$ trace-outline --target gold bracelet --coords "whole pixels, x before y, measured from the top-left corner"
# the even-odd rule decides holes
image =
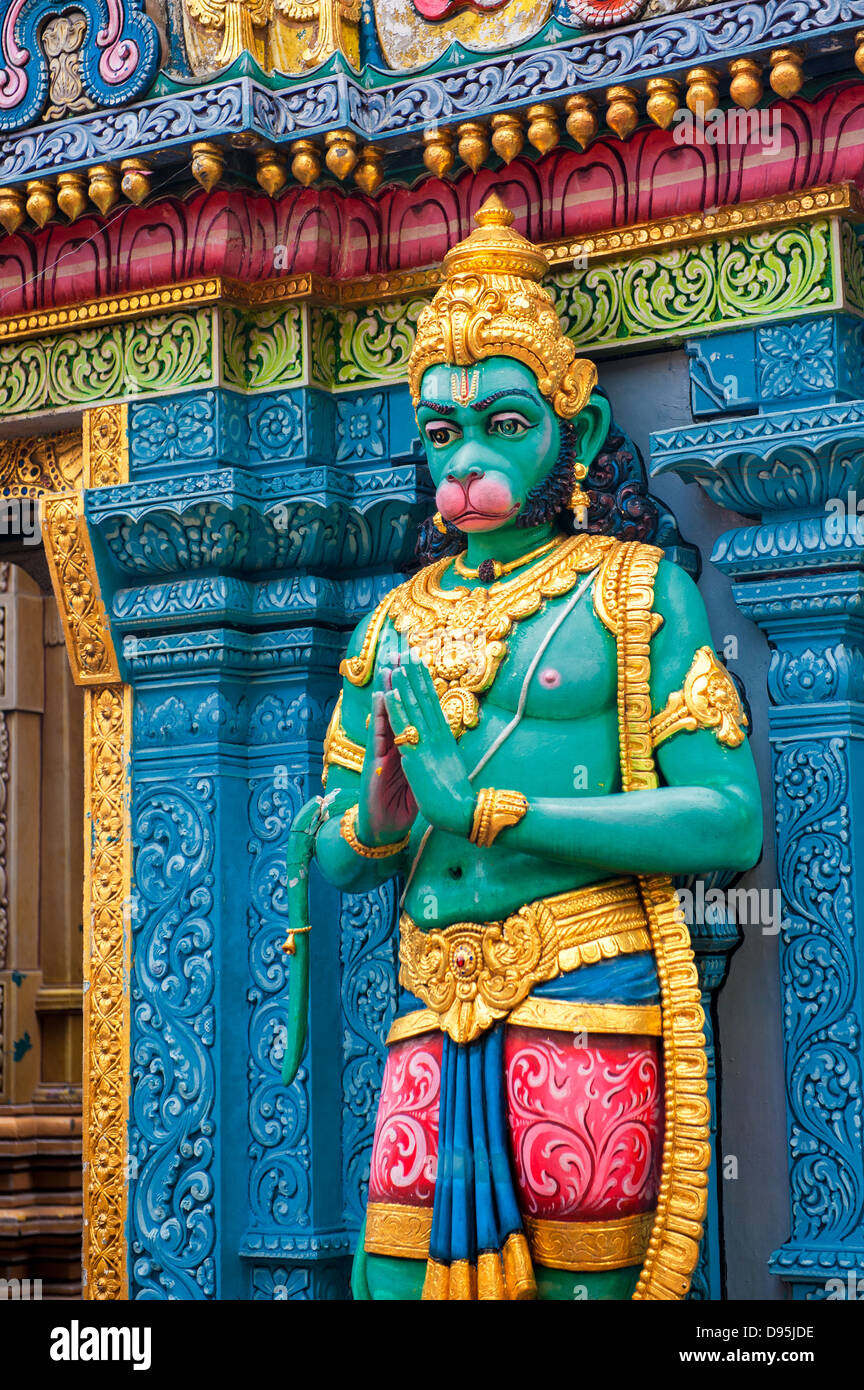
[[[349,845],[357,854],[367,858],[376,859],[385,858],[398,853],[407,847],[410,839],[410,830],[401,841],[373,847],[365,845],[359,840],[356,830],[356,822],[359,808],[356,803],[344,813],[340,822],[340,832],[342,836]]]
[[[528,811],[528,802],[524,795],[518,792],[488,788],[479,790],[469,837],[472,843],[482,847],[489,847],[502,830],[519,822]]]

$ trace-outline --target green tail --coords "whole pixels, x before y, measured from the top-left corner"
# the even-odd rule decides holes
[[[305,804],[296,817],[289,834],[287,850],[287,896],[290,929],[295,932],[295,954],[290,957],[288,1015],[286,1030],[286,1043],[282,1071],[282,1083],[289,1086],[296,1076],[305,1047],[308,1020],[309,980],[309,929],[308,885],[310,865],[314,854],[315,838],[320,822],[320,798],[314,798]]]

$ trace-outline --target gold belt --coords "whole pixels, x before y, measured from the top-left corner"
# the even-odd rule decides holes
[[[566,1221],[529,1217],[525,1218],[525,1227],[532,1258],[538,1265],[567,1270],[596,1271],[621,1268],[642,1263],[649,1240],[654,1217],[652,1212],[597,1221]],[[428,1258],[432,1221],[432,1208],[370,1201],[367,1210],[365,1249],[369,1253],[405,1258],[424,1259]]]
[[[400,982],[436,1015],[439,1028],[460,1044],[470,1042],[495,1023],[505,1018],[528,996],[534,986],[580,966],[621,955],[650,949],[650,936],[636,880],[621,878],[533,901],[501,921],[486,923],[460,922],[439,930],[423,931],[403,912],[400,922]]]

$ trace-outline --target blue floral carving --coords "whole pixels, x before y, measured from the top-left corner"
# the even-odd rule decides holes
[[[356,459],[381,458],[387,450],[386,426],[383,406],[384,398],[381,393],[367,394],[354,397],[340,396],[336,397],[337,427],[337,445],[336,458],[340,462]]]
[[[188,778],[181,783],[139,788],[134,808],[133,833],[136,850],[134,868],[132,1003],[132,1112],[130,1128],[130,1234],[132,1298],[205,1299],[216,1297],[214,1178],[215,1107],[213,922],[214,785],[211,780]]]
[[[278,788],[272,775],[255,782],[249,800],[250,905],[248,919],[249,1009],[248,1116],[249,1130],[249,1202],[251,1227],[304,1229],[311,1220],[311,1153],[309,1129],[308,1071],[302,1067],[290,1089],[282,1086],[280,1044],[286,1017],[286,958],[281,948],[287,929],[285,886],[285,842],[292,818],[304,798],[304,778],[292,776]]]
[[[130,453],[133,464],[172,463],[181,460],[212,457],[217,443],[216,414],[217,393],[211,390],[163,402],[132,403],[129,414],[129,435]]]
[[[249,407],[249,423],[250,445],[253,452],[262,458],[286,460],[302,456],[306,450],[306,438],[305,415],[299,393],[286,391],[275,397],[269,395],[253,401]]]
[[[841,1241],[860,1232],[864,1209],[864,1152],[862,1148],[862,1064],[859,1014],[855,1007],[859,989],[852,903],[852,867],[848,773],[848,743],[839,737],[823,741],[803,740],[782,751],[776,762],[778,850],[787,915],[782,936],[782,963],[787,1060],[793,1240]]]
[[[342,972],[341,992],[343,1027],[342,1123],[343,1198],[346,1222],[359,1227],[364,1214],[376,1113],[386,1052],[385,1041],[396,1005],[398,964],[398,944],[396,932],[397,900],[394,885],[389,882],[368,895],[343,895],[340,944]]]
[[[830,390],[837,382],[830,352],[833,342],[833,326],[830,319],[825,318],[763,328],[757,335],[758,354],[757,359],[760,391],[763,397],[797,396],[803,393]]]

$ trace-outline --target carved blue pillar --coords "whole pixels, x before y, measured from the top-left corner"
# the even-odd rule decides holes
[[[700,482],[715,500],[755,520],[720,537],[711,559],[733,579],[733,595],[742,612],[764,630],[772,649],[769,688],[777,858],[783,907],[780,953],[785,1050],[791,1235],[770,1260],[770,1270],[791,1284],[795,1299],[842,1297],[849,1271],[864,1269],[864,1144],[862,1140],[862,1035],[864,1031],[864,983],[861,970],[864,906],[854,847],[864,841],[864,620],[862,573],[864,531],[856,511],[864,477],[864,383],[861,321],[841,314],[733,334],[691,344],[694,414],[754,406],[755,415],[721,419],[653,436],[652,473],[670,470]]]
[[[309,1042],[299,1074],[290,1089],[280,1083],[286,1009],[285,842],[293,816],[306,799],[321,791],[322,742],[338,688],[338,667],[350,630],[392,584],[411,554],[417,520],[429,508],[403,430],[405,388],[337,398],[302,388],[254,396],[218,389],[129,407],[130,484],[88,494],[87,521],[124,678],[133,688],[132,908],[128,1260],[131,1297],[149,1299],[316,1299],[345,1298],[377,1087],[380,1049],[393,987],[393,890],[345,901],[318,877],[313,878]]]

